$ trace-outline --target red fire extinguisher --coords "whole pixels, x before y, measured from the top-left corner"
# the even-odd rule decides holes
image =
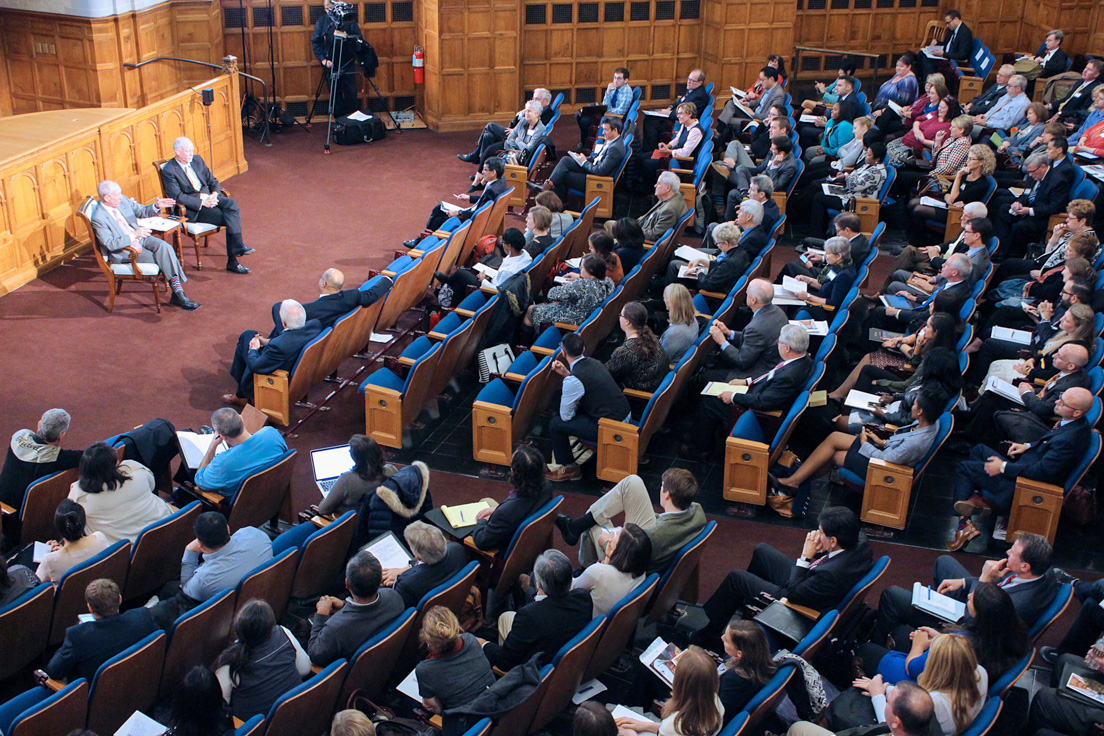
[[[424,53],[420,46],[416,45],[414,48],[413,58],[412,62],[414,70],[414,82],[417,84],[424,84]]]

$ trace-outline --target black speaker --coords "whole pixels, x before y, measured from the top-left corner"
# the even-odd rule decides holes
[[[204,106],[209,106],[213,104],[214,98],[213,88],[206,88],[201,90],[201,101]]]

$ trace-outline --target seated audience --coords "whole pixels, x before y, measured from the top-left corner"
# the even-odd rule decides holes
[[[850,172],[837,178],[843,182],[829,180],[836,185],[842,184],[844,191],[840,194],[827,194],[820,192],[813,196],[810,212],[810,231],[816,234],[827,231],[829,209],[845,211],[853,198],[877,198],[886,180],[887,173],[885,164],[886,148],[882,143],[874,142],[864,148],[864,163]]]
[[[410,464],[388,475],[385,468],[385,477],[379,485],[364,493],[359,502],[357,524],[354,540],[355,547],[360,547],[384,533],[391,532],[401,538],[406,528],[415,519],[433,508],[433,503],[429,487],[431,473],[423,462],[416,460]]]
[[[824,126],[824,131],[819,137],[817,143],[806,148],[803,154],[803,158],[807,164],[827,162],[838,157],[840,148],[848,143],[854,138],[853,122],[841,119],[841,103],[836,103],[831,106],[828,119]]]
[[[245,330],[238,339],[229,374],[238,385],[234,393],[223,394],[223,402],[241,408],[254,400],[254,375],[266,375],[278,370],[292,371],[304,347],[323,330],[322,322],[315,320],[307,321],[304,307],[294,300],[288,299],[282,302],[279,309],[281,328],[278,335],[270,339],[259,336],[255,330]]]
[[[533,206],[526,216],[525,247],[526,252],[534,259],[545,251],[557,239],[549,233],[553,220],[552,212],[547,208],[540,205]]]
[[[717,134],[721,143],[727,143],[737,133],[743,129],[749,118],[747,110],[751,112],[750,119],[764,122],[769,119],[771,106],[783,104],[784,95],[778,67],[769,64],[760,69],[757,84],[744,95],[740,108],[735,103],[738,96],[733,96],[726,104],[717,118]]]
[[[91,532],[102,532],[110,544],[125,539],[133,542],[144,528],[172,514],[175,509],[156,495],[154,476],[150,470],[134,460],[119,460],[115,449],[103,442],[98,442],[86,449],[81,459],[79,480],[73,483],[68,498],[83,506],[86,516],[86,529]]]
[[[661,334],[659,340],[669,363],[677,363],[697,339],[700,331],[692,298],[686,287],[677,283],[671,283],[664,288],[663,297],[668,326]]]
[[[776,137],[791,137],[791,123],[784,105],[778,104],[771,107],[768,125],[757,125],[752,132],[751,142],[746,146],[737,139],[728,144],[721,159],[713,163],[710,178],[710,187],[715,207],[723,211],[726,200],[725,194],[728,187],[737,185],[735,170],[742,165],[753,169],[756,162],[765,158],[769,153],[771,142]]]
[[[470,539],[479,550],[504,550],[523,521],[547,503],[552,497],[551,489],[543,477],[544,461],[539,451],[533,446],[520,446],[513,453],[509,478],[513,487],[507,498],[500,504],[491,499],[483,499],[491,504],[493,508],[481,510],[477,516],[477,525]]]
[[[222,736],[234,730],[233,719],[227,704],[223,699],[220,685],[214,673],[205,665],[197,665],[186,674],[173,695],[169,721],[169,729],[165,736]]]
[[[1100,157],[1104,154],[1104,125],[1100,125],[1104,120],[1104,87],[1097,87],[1093,94],[1093,102],[1091,110],[1083,123],[1068,139],[1073,153],[1080,152]]]
[[[1021,75],[1015,74],[1009,80],[1006,92],[993,107],[983,114],[974,116],[974,124],[992,130],[1008,132],[1013,128],[1022,125],[1025,120],[1027,108],[1032,102],[1027,92],[1028,80]]]
[[[1018,168],[1030,151],[1040,144],[1044,129],[1047,124],[1046,106],[1039,102],[1031,102],[1025,112],[1025,122],[1013,133],[1004,138],[1000,145],[996,148],[998,154],[1002,153],[1007,155],[1007,159],[1001,163],[1002,168]]]
[[[620,258],[614,249],[615,243],[614,239],[603,230],[596,230],[589,235],[587,240],[588,252],[600,257],[606,264],[606,275],[615,286],[622,281],[626,273],[621,263]],[[562,276],[569,281],[580,277],[579,272],[568,272]]]
[[[39,585],[40,581],[30,569],[24,565],[9,565],[5,556],[0,556],[0,607],[5,606]]]
[[[94,620],[67,627],[62,645],[52,656],[45,670],[51,678],[61,680],[92,679],[101,665],[112,657],[140,641],[158,629],[148,608],[140,607],[120,613],[122,598],[118,585],[110,579],[97,579],[87,585],[84,596],[87,608]]]
[[[614,70],[612,81],[607,85],[601,105],[609,115],[618,117],[602,118],[603,125],[608,118],[620,122],[630,109],[633,99],[633,91],[629,83],[629,70],[622,66]],[[580,143],[575,152],[580,153],[584,151],[589,139],[593,120],[590,109],[584,107],[574,113],[580,130]]]
[[[710,102],[710,95],[706,88],[704,71],[700,69],[694,69],[688,75],[686,81],[686,92],[674,100],[673,104],[655,111],[668,117],[665,121],[661,116],[651,115],[641,115],[642,125],[642,150],[649,151],[655,149],[664,130],[673,126],[676,121],[679,108],[685,103],[693,104],[697,112],[703,112]]]
[[[966,235],[966,223],[975,218],[988,218],[988,207],[980,201],[965,203],[959,222],[962,228],[956,238],[938,245],[919,246],[915,245],[906,245],[897,253],[889,276],[886,281],[887,285],[894,280],[898,280],[893,274],[899,271],[911,272],[930,268],[934,270],[941,268],[943,261],[955,252],[966,252],[967,248],[964,242]],[[883,286],[883,293],[888,290]]]
[[[500,146],[496,145],[489,146],[482,156],[480,163],[505,151],[502,156],[506,163],[517,165],[525,165],[543,140],[545,133],[545,124],[542,119],[544,109],[542,104],[535,100],[527,102],[522,113],[522,120],[513,126],[504,142]],[[485,185],[486,180],[481,173],[476,173],[472,187],[469,191],[473,192]]]
[[[569,153],[558,161],[547,181],[542,185],[527,181],[527,185],[533,192],[553,191],[561,201],[566,200],[569,190],[585,191],[587,174],[605,177],[613,176],[626,156],[626,144],[621,136],[623,125],[622,120],[617,117],[607,116],[602,119],[600,134],[605,144],[588,156],[578,152]]]
[[[1032,246],[1028,258],[1005,258],[994,275],[993,295],[1001,299],[1013,296],[1017,288],[1026,284],[1028,279],[1037,275],[1034,271],[1044,271],[1061,265],[1069,256],[1068,251],[1071,239],[1076,235],[1084,233],[1097,237],[1092,227],[1096,213],[1096,208],[1093,202],[1085,199],[1077,199],[1069,202],[1066,208],[1066,218],[1054,228],[1051,237],[1042,247]],[[1095,243],[1093,249],[1082,256],[1091,262],[1096,260],[1098,249]],[[1006,282],[1015,279],[1022,280],[1017,284],[1008,286]]]
[[[0,501],[15,509],[16,514],[4,514],[5,522],[9,516],[17,516],[22,506],[27,487],[35,481],[58,472],[78,467],[82,456],[82,450],[66,450],[61,448],[61,443],[69,428],[71,418],[67,410],[54,408],[44,412],[39,421],[36,430],[20,429],[13,434],[0,475]]]
[[[725,709],[718,695],[719,681],[716,665],[712,658],[700,648],[691,645],[679,658],[673,681],[671,697],[664,704],[661,714],[663,720],[659,723],[627,717],[616,718],[619,734],[626,736],[635,736],[646,733],[653,733],[665,736],[715,736],[722,728]]]
[[[719,697],[726,715],[726,721],[745,709],[748,704],[773,677],[777,668],[771,656],[770,645],[763,629],[756,622],[733,618],[728,624],[721,638],[723,650],[728,658],[725,662],[725,670],[719,677]]]
[[[572,215],[564,211],[564,204],[555,193],[550,191],[542,191],[534,198],[535,206],[544,207],[551,213],[551,221],[548,234],[554,238],[559,238],[570,226],[574,220]],[[527,244],[531,239],[531,234],[528,228],[525,234]]]
[[[809,312],[812,318],[818,320],[832,319],[829,310],[840,309],[858,274],[856,265],[851,257],[850,244],[846,238],[838,236],[827,239],[825,246],[824,265],[816,276],[799,275],[794,277],[806,284],[806,289],[795,293],[795,297],[806,302],[805,310]]]
[[[1104,68],[1104,60],[1096,58],[1089,58],[1081,74],[1081,83],[1071,88],[1069,92],[1061,99],[1056,99],[1050,104],[1049,112],[1052,116],[1050,120],[1058,120],[1068,123],[1080,124],[1087,116],[1094,90],[1101,85],[1100,73]]]
[[[451,217],[456,217],[462,221],[468,221],[481,206],[492,202],[509,188],[509,184],[502,178],[505,170],[505,163],[503,159],[496,156],[483,161],[480,174],[486,185],[481,192],[469,192],[453,195],[454,199],[469,206],[463,209],[451,211],[439,203],[433,209],[425,227],[430,232],[436,231]],[[411,248],[415,246],[419,238],[403,241],[406,247]]]
[[[825,155],[823,159],[819,156],[808,162],[801,180],[804,184],[798,189],[797,194],[827,176],[861,165],[864,156],[865,138],[874,131],[869,142],[881,141],[881,133],[874,128],[873,118],[869,116],[856,117],[852,124],[853,137],[839,147],[834,157]]]
[[[693,103],[683,102],[676,107],[675,115],[680,128],[672,137],[669,143],[658,142],[651,148],[642,148],[649,156],[640,155],[639,161],[643,167],[654,175],[671,164],[670,157],[692,158],[702,140],[702,130],[699,123],[699,108]],[[646,120],[652,116],[646,116]]]
[[[1026,379],[1032,381],[1036,378],[1049,379],[1058,371],[1053,362],[1053,356],[1062,345],[1071,342],[1077,342],[1087,347],[1093,343],[1095,333],[1093,309],[1085,304],[1072,304],[1053,325],[1051,321],[1040,321],[1033,332],[1028,345],[992,337],[985,339],[971,360],[971,365],[966,375],[968,382],[980,386],[983,393],[990,378],[996,377],[1012,383]],[[1031,356],[1025,359],[1020,359],[1021,350],[1026,350]]]
[[[329,736],[376,736],[375,726],[366,714],[358,710],[352,709],[345,709],[337,712],[332,719]]]
[[[728,192],[725,211],[733,209],[735,205],[747,197],[751,178],[758,175],[765,175],[771,180],[774,190],[785,192],[797,173],[797,162],[793,154],[793,144],[790,138],[785,136],[779,136],[771,139],[769,154],[756,166],[738,166],[735,171],[736,179],[734,188]]]
[[[58,505],[54,518],[55,527],[60,539],[48,541],[51,551],[44,556],[37,569],[36,576],[43,582],[58,582],[67,571],[108,548],[111,544],[102,532],[87,533],[86,524],[86,517],[83,507],[66,498]]]
[[[440,529],[421,521],[413,521],[405,529],[403,535],[414,558],[414,565],[403,569],[384,569],[383,574],[383,584],[391,586],[401,596],[406,607],[415,607],[428,592],[449,580],[464,568],[468,560],[462,544],[455,542],[448,542]]]
[[[826,507],[820,514],[817,529],[807,534],[799,557],[794,563],[782,552],[765,543],[757,544],[747,570],[731,571],[703,606],[709,622],[706,627],[694,635],[694,641],[705,643],[714,641],[734,615],[763,593],[824,612],[836,606],[853,586],[873,568],[872,551],[860,534],[860,522],[854,511],[842,506]]]
[[[333,326],[337,320],[356,308],[369,306],[385,296],[393,284],[392,279],[383,275],[372,288],[366,290],[356,289],[344,289],[345,279],[344,273],[335,268],[328,268],[319,279],[318,286],[320,295],[318,299],[303,304],[307,322],[317,320],[324,328]],[[268,338],[270,340],[283,332],[284,328],[280,313],[282,303],[275,303],[272,308],[274,327]]]
[[[318,512],[322,515],[332,514],[337,516],[358,509],[364,496],[373,492],[387,479],[393,476],[399,470],[393,465],[386,463],[383,451],[373,438],[367,435],[355,434],[349,439],[349,451],[354,464],[352,469],[343,473],[317,507]]]
[[[738,331],[729,328],[718,320],[714,320],[709,329],[710,335],[719,346],[721,361],[725,367],[703,373],[705,381],[727,381],[737,378],[745,378],[768,372],[780,362],[777,346],[781,330],[788,322],[785,312],[773,303],[774,293],[773,286],[765,279],[753,279],[747,288],[746,305],[752,312],[751,319],[743,329]]]
[[[650,538],[640,526],[627,522],[624,526],[611,532],[600,561],[585,567],[580,575],[573,580],[571,589],[581,589],[590,591],[593,607],[592,616],[596,618],[607,614],[626,596],[645,580],[652,555]]]
[[[605,230],[615,238],[615,251],[621,263],[624,272],[629,272],[641,261],[647,250],[645,246],[646,240],[640,223],[633,217],[623,217],[611,225],[612,221],[608,221]]]
[[[457,304],[466,296],[468,289],[473,289],[485,284],[498,289],[511,278],[525,269],[532,261],[533,257],[525,248],[524,234],[519,229],[510,227],[506,229],[499,238],[492,253],[480,260],[480,263],[495,270],[493,274],[465,267],[456,269],[449,275],[438,271],[433,275],[437,281],[450,286],[454,293],[453,302]]]
[[[611,377],[623,388],[654,392],[668,372],[668,360],[659,340],[647,325],[648,311],[641,302],[630,302],[621,309],[619,326],[625,335],[625,342],[615,349],[605,365]]]
[[[924,112],[911,121],[909,129],[903,136],[891,140],[887,145],[887,162],[897,167],[922,159],[925,150],[935,150],[937,136],[942,141],[950,130],[952,120],[957,117],[960,111],[956,98],[948,94],[942,83],[928,85],[927,98],[931,103],[924,107]]]
[[[990,111],[1005,94],[1007,90],[1008,83],[1011,77],[1017,73],[1013,64],[1007,63],[995,69],[995,83],[983,92],[963,105],[963,113],[975,116],[984,114]]]
[[[868,313],[863,332],[867,333],[871,327],[896,331],[906,326],[911,332],[916,329],[913,323],[926,319],[930,313],[930,307],[942,293],[954,304],[946,309],[949,313],[957,314],[959,308],[972,293],[972,263],[964,253],[955,253],[946,260],[932,286],[932,293],[925,298],[913,296],[907,290],[898,295],[914,306],[907,308],[888,306],[877,306]]]
[[[1031,73],[1030,78],[1048,78],[1064,72],[1068,69],[1070,59],[1061,46],[1064,40],[1064,32],[1058,28],[1048,32],[1043,43],[1039,47],[1034,56],[1029,56],[1016,54],[1017,63],[1028,58],[1038,66]]]
[[[1104,721],[1104,708],[1081,698],[1071,697],[1069,693],[1061,694],[1059,688],[1066,685],[1071,674],[1099,682],[1100,673],[1104,668],[1104,641],[1098,641],[1088,649],[1086,654],[1074,653],[1066,654],[1057,659],[1051,670],[1050,685],[1041,687],[1034,692],[1027,721],[1027,732],[1041,736],[1060,736],[1064,734],[1091,734],[1093,729]]]
[[[904,193],[915,191],[919,184],[936,177],[950,177],[963,167],[967,159],[971,143],[971,136],[973,125],[968,116],[953,116],[947,115],[947,128],[936,133],[933,138],[923,138],[924,144],[931,149],[932,156],[931,169],[919,168],[921,157],[904,158],[894,162],[891,157],[892,150],[886,160],[901,167],[894,187],[896,191]],[[940,103],[939,111],[941,115],[946,105],[945,101]],[[894,147],[897,141],[890,144],[890,148]]]
[[[985,275],[991,264],[988,246],[993,230],[992,224],[986,218],[975,218],[966,222],[962,230],[961,247],[956,246],[952,251],[951,255],[959,253],[965,256],[971,264],[970,281],[974,283]],[[912,300],[926,299],[936,287],[945,282],[942,275],[914,272],[910,270],[902,270],[891,273],[890,280],[882,290],[888,294],[903,296]]]
[[[706,526],[705,514],[697,502],[698,486],[693,474],[684,469],[668,468],[662,475],[659,500],[662,513],[656,514],[644,482],[637,475],[630,475],[593,503],[584,515],[575,519],[563,514],[558,515],[555,523],[569,547],[579,542],[579,560],[585,569],[608,555],[613,534],[608,525],[623,514],[625,525],[633,524],[641,528],[649,537],[651,550],[648,572],[663,572],[679,550]]]
[[[667,170],[659,175],[654,188],[654,192],[658,201],[643,215],[638,219],[647,242],[656,242],[670,229],[674,228],[679,220],[687,211],[686,202],[680,190],[681,182],[677,174]]]
[[[919,83],[912,70],[915,59],[910,52],[896,59],[894,76],[881,85],[872,102],[872,117],[883,131],[888,134],[901,128],[901,119],[889,105],[890,100],[900,107],[908,108],[919,97]],[[887,118],[883,122],[882,117]]]
[[[988,145],[976,144],[969,147],[964,165],[956,171],[949,171],[934,179],[921,195],[909,200],[907,207],[913,232],[923,232],[928,220],[945,226],[948,215],[948,207],[929,206],[922,203],[921,196],[929,197],[945,202],[948,206],[957,204],[964,205],[981,201],[988,195],[989,179],[996,167],[995,155]],[[946,144],[940,154],[947,149]]]
[[[539,328],[543,325],[558,322],[580,325],[612,293],[615,287],[612,279],[608,278],[606,262],[600,256],[589,254],[583,257],[578,277],[563,284],[556,285],[548,291],[548,302],[530,305],[525,317],[525,324]]]
[[[1065,160],[1068,144],[1065,138],[1053,137],[1047,145],[1047,153],[1034,153],[1023,164],[1031,185],[1019,198],[999,190],[990,209],[996,213],[996,233],[1005,256],[1020,256],[1028,242],[1035,242],[1046,230],[1050,216],[1063,210],[1068,205],[1073,173],[1072,165]]]
[[[830,84],[826,85],[822,82],[815,82],[814,87],[818,96],[816,99],[807,99],[801,102],[801,107],[804,113],[816,114],[818,110],[830,107],[836,103],[842,95],[841,94],[846,88],[846,81],[848,77],[852,77],[852,89],[856,67],[856,61],[851,57],[842,57],[839,62],[837,76]]]
[[[482,163],[486,157],[496,150],[501,150],[503,143],[511,133],[514,128],[525,122],[525,114],[528,107],[528,102],[525,107],[518,111],[508,127],[495,123],[486,124],[481,132],[474,151],[466,154],[457,154],[457,158],[467,163]],[[548,89],[542,88],[533,89],[531,101],[540,104],[541,109],[539,120],[547,126],[555,112],[551,106],[552,96]]]
[[[388,625],[406,609],[403,598],[396,590],[381,588],[382,570],[379,560],[368,550],[362,548],[345,565],[345,585],[351,595],[343,601],[332,596],[323,595],[316,604],[315,613],[311,618],[311,629],[307,650],[313,663],[323,667],[339,659],[350,659],[364,642]]]
[[[871,250],[871,245],[865,234],[861,232],[861,221],[854,212],[842,211],[832,220],[836,235],[847,240],[850,245],[851,260],[858,266],[866,262]],[[789,262],[783,267],[782,274],[795,277],[800,274],[811,276],[817,275],[818,269],[824,265],[824,254],[811,252],[810,249],[823,249],[826,240],[810,237],[805,238],[798,250],[804,249],[806,261],[810,266],[804,266],[801,259]]]
[[[528,660],[539,652],[541,666],[551,661],[562,647],[589,623],[592,617],[591,595],[586,590],[572,590],[572,568],[567,556],[554,548],[541,553],[534,564],[533,581],[536,587],[536,599],[516,611],[506,611],[498,617],[498,642],[482,642],[483,652],[491,665],[506,671]]]
[[[444,606],[434,606],[426,612],[418,637],[420,643],[425,646],[429,656],[415,667],[418,690],[422,697],[422,705],[431,712],[440,714],[450,709],[468,704],[497,680],[477,637],[463,631],[454,613]]]
[[[884,725],[893,736],[929,736],[933,713],[933,702],[928,692],[918,685],[905,681],[888,690],[885,695]],[[787,732],[787,736],[834,736],[832,732],[822,727],[805,721],[794,724]]]
[[[754,221],[753,211],[762,212],[761,206],[749,199],[741,204],[736,223],[722,223],[711,232],[716,248],[712,254],[706,249],[700,249],[707,255],[716,255],[713,259],[701,258],[689,263],[673,257],[668,265],[667,276],[669,283],[675,283],[675,279],[684,279],[698,290],[721,294],[727,294],[747,271],[754,256],[750,256],[747,249],[741,247],[746,237],[749,249],[753,249],[765,232],[758,225],[744,231],[738,223],[742,221],[746,224]],[[685,276],[681,275],[684,266],[687,270]]]
[[[763,219],[761,225],[763,233],[769,235],[773,230],[781,215],[778,203],[773,199],[774,185],[769,176],[759,174],[750,179],[747,197],[763,206]],[[705,234],[700,249],[710,253],[710,248],[715,248],[714,230],[722,223],[711,223],[706,228]],[[732,198],[725,210],[725,222],[735,225],[739,212],[739,202]]]
[[[212,413],[211,424],[218,436],[212,443],[201,461],[195,475],[195,483],[202,489],[230,497],[236,493],[243,481],[253,474],[269,466],[286,453],[288,448],[285,440],[278,430],[270,426],[264,427],[254,434],[247,430],[239,413],[230,408],[221,408]],[[223,452],[216,452],[223,443],[227,446]]]
[[[310,658],[287,628],[277,625],[273,611],[267,602],[255,599],[246,603],[236,616],[233,627],[236,641],[219,655],[213,666],[222,691],[223,699],[228,703],[235,718],[246,720],[257,714],[267,715],[275,701],[282,695],[300,684],[310,673]]]

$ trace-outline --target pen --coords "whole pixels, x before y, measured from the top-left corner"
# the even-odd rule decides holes
[[[460,520],[463,524],[464,520],[464,514],[462,510],[462,509],[459,511],[460,515]]]

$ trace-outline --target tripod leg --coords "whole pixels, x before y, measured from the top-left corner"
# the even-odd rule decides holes
[[[321,92],[325,82],[325,74],[323,74],[318,83],[312,104],[310,112],[307,117],[305,123],[305,127],[310,130],[312,118],[314,117],[320,97]]]

